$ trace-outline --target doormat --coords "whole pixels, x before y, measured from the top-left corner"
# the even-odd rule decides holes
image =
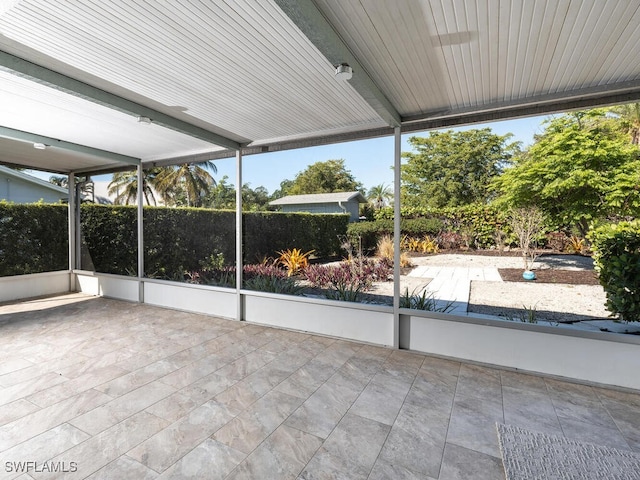
[[[569,440],[563,437],[529,431],[518,427],[496,423],[498,438],[507,480],[640,480],[640,454],[629,451]]]

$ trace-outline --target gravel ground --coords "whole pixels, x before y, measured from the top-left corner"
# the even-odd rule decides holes
[[[536,319],[558,322],[572,322],[608,318],[609,313],[604,306],[606,298],[603,288],[598,285],[571,285],[533,282],[529,283],[472,281],[468,312],[492,315],[510,314],[516,315],[526,309],[536,309]],[[441,254],[429,256],[411,258],[415,266],[428,265],[508,268],[523,268],[522,258],[518,256],[496,256],[461,254]],[[544,255],[535,262],[534,269],[593,270],[592,258],[573,255]],[[414,288],[428,285],[430,279],[406,277],[401,278],[401,292],[406,286],[411,292]],[[393,295],[392,282],[378,284],[372,293],[379,295]]]
[[[497,256],[464,254],[441,254],[432,256],[418,257],[412,257],[412,262],[415,266],[424,265],[460,266],[477,267],[514,268],[523,268],[523,259],[519,256]],[[584,270],[593,269],[593,260],[589,257],[574,255],[558,255],[550,254],[539,257],[534,264],[534,269],[542,269],[557,268],[569,270]]]
[[[514,314],[526,308],[530,309],[535,308],[537,318],[562,322],[571,322],[575,321],[607,318],[609,313],[604,306],[606,298],[603,288],[598,285],[575,285],[540,283],[484,282],[472,281],[468,312],[494,315],[504,313]]]
[[[553,321],[566,322],[607,318],[610,312],[605,308],[606,295],[601,285],[571,285],[534,282],[528,283],[472,281],[468,312],[493,315],[508,314],[516,314],[524,309],[535,309],[537,318]],[[416,265],[435,265],[506,268],[523,268],[523,259],[517,256],[494,256],[459,254],[445,254],[412,259]],[[541,255],[534,264],[534,270],[558,269],[569,270],[593,270],[593,260],[589,257],[574,255]]]

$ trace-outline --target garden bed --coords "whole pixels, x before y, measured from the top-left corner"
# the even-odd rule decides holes
[[[599,281],[596,273],[592,270],[575,270],[553,269],[541,269],[535,271],[536,279],[532,281],[525,280],[522,276],[523,268],[499,268],[498,271],[503,281],[508,282],[548,283],[559,284],[584,285],[599,285]]]

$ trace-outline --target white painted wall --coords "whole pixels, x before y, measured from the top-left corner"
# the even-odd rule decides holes
[[[56,272],[51,272],[5,277],[0,277],[0,302],[4,302],[40,296],[68,293],[70,290],[70,271],[58,271]]]
[[[139,283],[137,279],[114,275],[83,273],[77,273],[76,283],[78,291],[86,294],[136,302],[139,302]]]
[[[226,318],[233,319],[237,318],[237,298],[235,290],[224,291],[223,289],[215,289],[211,287],[200,287],[193,285],[185,285],[144,281],[144,302],[153,305]]]
[[[283,296],[274,297],[244,292],[244,319],[250,322],[332,336],[359,341],[384,345],[393,345],[393,313],[390,308],[386,312],[363,305],[343,302],[316,301],[299,297],[287,298]]]
[[[529,326],[499,326],[402,315],[401,325],[411,333],[404,338],[409,341],[408,348],[422,352],[452,357],[580,380],[636,389],[640,389],[640,344],[615,341],[615,334],[607,333],[602,336],[612,335],[611,340],[579,337],[574,331],[571,335],[535,331]]]
[[[640,390],[640,342],[609,333],[563,331],[534,325],[515,325],[487,320],[433,318],[422,315],[402,314],[401,319],[401,345],[411,350],[567,378]],[[391,308],[243,291],[243,319],[256,323],[383,345],[393,345],[393,312]],[[237,296],[235,290],[144,280],[145,303],[165,307],[235,319],[237,314]],[[0,278],[0,302],[12,301],[30,297],[66,293],[70,291],[70,272],[61,271]],[[139,279],[79,271],[76,275],[77,290],[88,294],[138,302]]]

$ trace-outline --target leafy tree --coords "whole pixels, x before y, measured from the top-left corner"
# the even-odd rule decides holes
[[[265,187],[261,186],[254,189],[249,188],[251,184],[245,183],[242,190],[243,204],[243,211],[263,211],[274,210],[268,205],[271,198],[269,195],[268,191]]]
[[[344,192],[360,190],[363,188],[362,184],[356,180],[352,174],[345,166],[345,162],[342,158],[338,160],[329,160],[322,162],[317,162],[309,166],[303,171],[298,173],[290,186],[287,190],[287,195],[293,195],[323,193]]]
[[[576,226],[582,235],[586,235],[591,220],[611,216],[636,215],[640,210],[640,164],[638,147],[631,144],[625,131],[621,129],[618,120],[610,115],[603,109],[592,110],[569,113],[547,121],[545,130],[524,155],[495,182],[495,186],[502,194],[501,201],[515,207],[534,205],[547,212],[558,227]]]
[[[401,166],[401,178],[402,184],[401,197],[404,205],[412,207],[431,207],[436,208],[460,206],[475,203],[486,203],[493,197],[489,187],[490,181],[499,175],[504,167],[510,163],[513,155],[519,151],[519,142],[509,143],[511,134],[501,136],[492,133],[490,128],[455,132],[451,130],[440,132],[431,132],[428,137],[410,137],[409,142],[416,151],[402,153],[407,162]]]
[[[228,176],[225,175],[215,186],[211,188],[203,201],[202,206],[209,208],[220,209],[235,209],[236,201],[236,187],[232,184],[228,183]],[[249,183],[245,183],[242,190],[243,200],[243,211],[267,211],[272,209],[268,204],[272,198],[269,195],[268,191],[265,187],[260,186],[255,189],[251,189]]]
[[[203,201],[203,206],[208,208],[219,209],[235,209],[235,198],[236,194],[234,185],[229,183],[228,182],[229,177],[225,174],[208,192]]]
[[[630,103],[632,104],[619,105],[611,108],[610,111],[614,113],[618,118],[622,128],[631,138],[631,143],[640,147],[640,103]]]
[[[293,184],[293,180],[286,179],[280,182],[280,188],[274,191],[272,195],[271,196],[271,200],[274,200],[289,195],[289,192]]]
[[[393,193],[390,187],[384,184],[380,184],[374,186],[370,188],[367,194],[367,198],[376,210],[378,210],[388,205],[393,198]]]

